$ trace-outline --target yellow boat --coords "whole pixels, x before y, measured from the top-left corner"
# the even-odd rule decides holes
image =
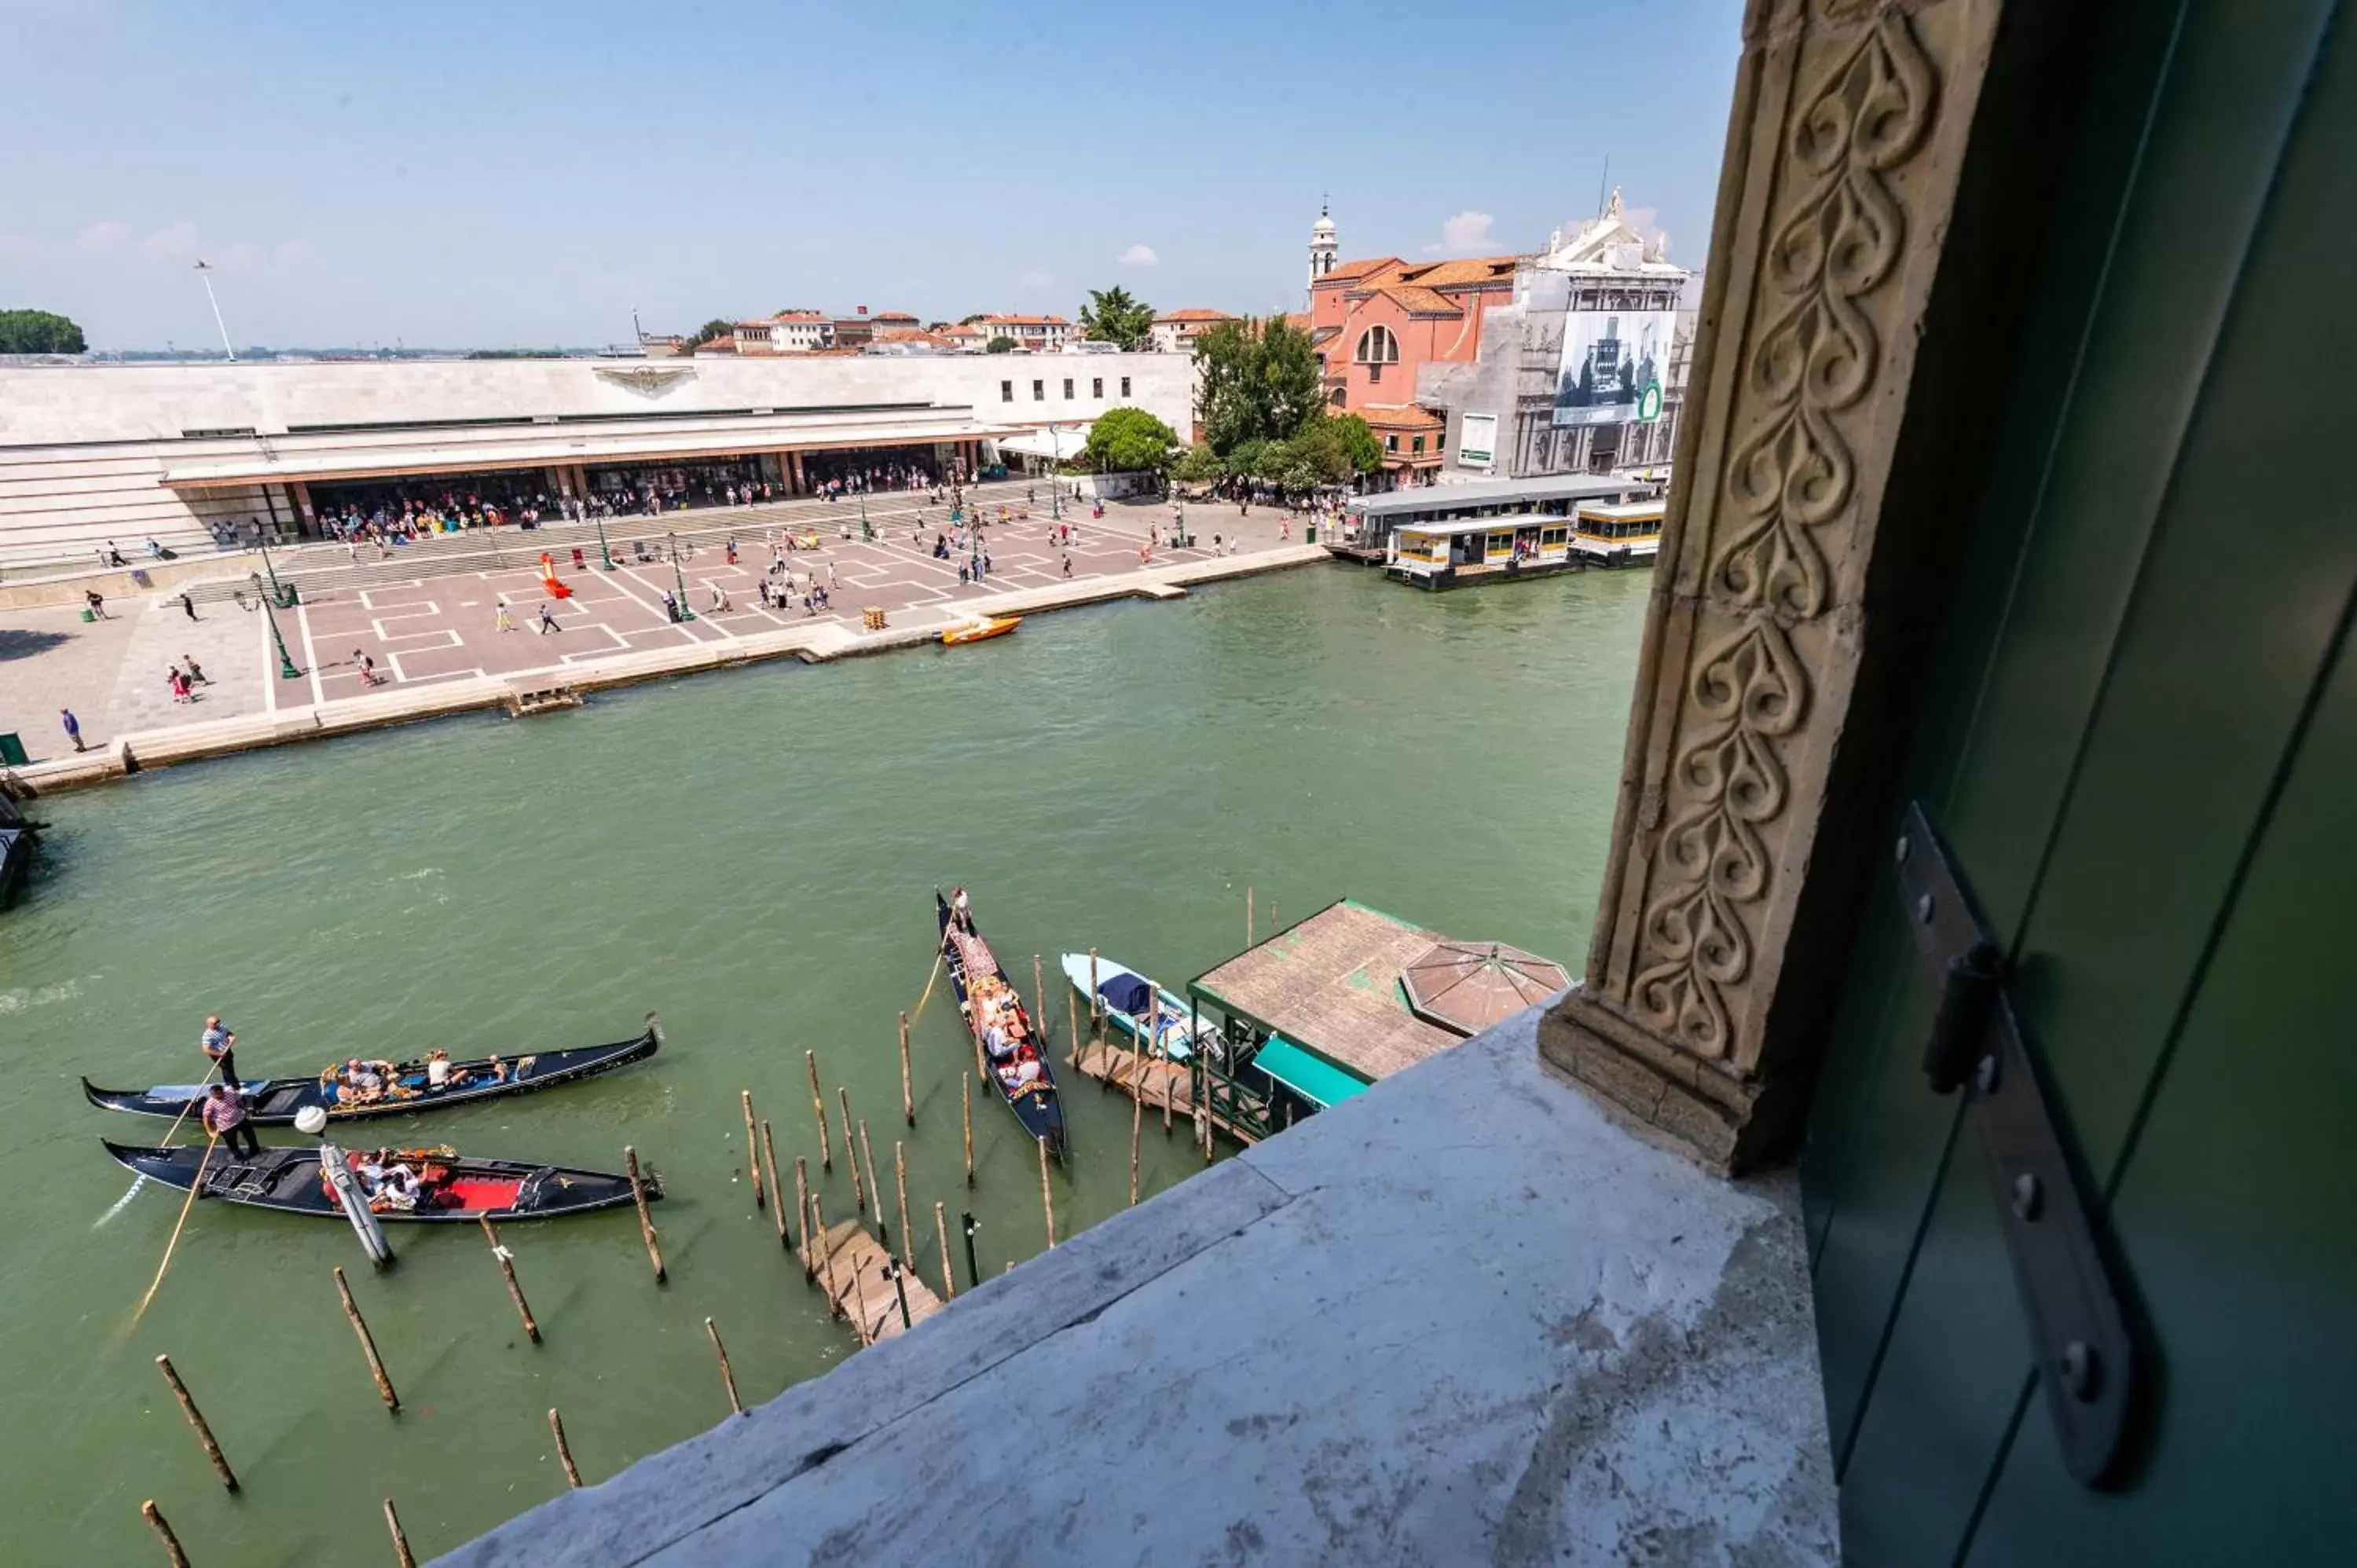
[[[955,645],[985,640],[1012,632],[1021,622],[1021,616],[985,618],[945,629],[939,636],[943,645]]]

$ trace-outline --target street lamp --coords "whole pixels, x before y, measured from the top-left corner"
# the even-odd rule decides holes
[[[906,1271],[898,1260],[888,1258],[882,1271],[886,1278],[893,1282],[898,1296],[899,1312],[905,1331],[913,1327],[905,1283]]]
[[[236,361],[236,356],[231,343],[210,278],[210,265],[199,258],[194,264],[203,282],[217,326],[220,331],[228,360],[232,363]]]
[[[609,572],[616,571],[617,565],[613,559],[602,524],[602,517],[597,517],[594,520],[599,540],[603,569]]]
[[[272,594],[281,607],[291,607],[298,596],[276,576],[267,546],[268,525],[261,525],[261,531],[257,535],[257,542],[271,583]]]
[[[286,643],[276,623],[269,596],[263,592],[260,574],[249,574],[257,597],[262,600],[264,611],[268,621],[281,665],[280,678],[287,680],[300,679],[302,673],[294,664]]]
[[[1058,436],[1058,427],[1053,422],[1048,425],[1050,443],[1051,517],[1060,522],[1060,445]]]
[[[974,1239],[980,1224],[970,1211],[961,1213],[971,1287],[979,1288],[979,1273],[974,1243]]]
[[[680,566],[680,555],[675,532],[667,532],[672,562],[674,568],[675,589],[681,622],[694,622],[696,618],[688,601],[688,593]]]

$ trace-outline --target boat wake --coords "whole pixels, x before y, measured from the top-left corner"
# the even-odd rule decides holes
[[[139,1175],[124,1195],[119,1199],[94,1222],[92,1230],[102,1227],[128,1206],[137,1195],[147,1180],[145,1175]]]

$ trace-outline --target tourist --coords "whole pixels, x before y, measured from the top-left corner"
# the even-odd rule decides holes
[[[60,712],[62,727],[71,741],[77,753],[85,752],[88,748],[82,738],[79,721],[70,709],[61,707]]]
[[[353,658],[358,666],[364,684],[371,687],[381,682],[381,679],[375,672],[372,658],[365,654],[362,650],[355,649]]]
[[[677,598],[673,591],[666,590],[662,596],[667,620],[673,625],[681,622],[681,607]],[[546,615],[545,606],[544,607],[544,619]]]
[[[451,1065],[447,1052],[438,1048],[429,1051],[426,1060],[426,1073],[428,1088],[437,1090],[448,1087]]]
[[[145,546],[148,559],[160,561],[166,558],[166,553],[157,541],[151,537],[145,541]]]
[[[719,614],[730,613],[734,608],[726,594],[717,584],[708,585],[712,596],[711,613]]]
[[[220,1015],[208,1015],[200,1039],[200,1047],[226,1082],[238,1082],[233,1053],[236,1038],[234,1032],[223,1027]]]
[[[109,540],[102,554],[102,563],[108,566],[120,568],[127,565],[127,562],[113,542]]]
[[[1213,548],[1211,553],[1215,557],[1222,553],[1222,536],[1215,532]]]
[[[88,608],[95,618],[110,618],[105,612],[103,596],[95,589],[85,590],[85,598]]]
[[[185,678],[176,664],[167,668],[167,686],[176,703],[190,702],[190,693]]]
[[[734,566],[738,564],[738,549],[737,540],[733,534],[727,538],[726,544],[726,561],[728,565]]]
[[[210,685],[210,678],[203,672],[199,664],[193,656],[184,654],[182,660],[189,681],[196,684]]]
[[[511,607],[502,596],[496,601],[495,615],[495,630],[500,633],[512,632],[515,628]]]
[[[562,629],[554,618],[551,607],[544,603],[539,607],[538,633],[544,635]]]
[[[1062,555],[1062,575],[1068,579],[1073,575],[1073,562],[1068,552]]]
[[[262,1149],[248,1118],[242,1093],[232,1086],[216,1082],[210,1087],[200,1118],[205,1132],[224,1143],[231,1157],[258,1158]]]

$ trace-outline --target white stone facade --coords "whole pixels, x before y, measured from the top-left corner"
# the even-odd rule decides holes
[[[937,447],[1048,423],[1083,424],[1115,404],[1137,404],[1180,429],[1192,418],[1193,367],[1187,358],[1146,353],[1091,356],[1083,374],[1011,356],[698,358],[649,360],[564,360],[0,365],[0,569],[84,561],[109,539],[135,558],[148,537],[178,551],[211,548],[221,527],[260,519],[283,533],[300,530],[310,482],[498,470],[544,470],[545,492],[560,496],[583,466],[769,454],[791,474],[792,454],[885,446]]]

